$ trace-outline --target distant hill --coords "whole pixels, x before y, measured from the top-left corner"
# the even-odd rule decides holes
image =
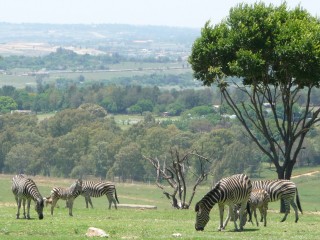
[[[47,51],[51,52],[50,48],[56,49],[56,46],[68,47],[72,46],[83,49],[87,48],[105,51],[110,49],[114,52],[132,49],[159,48],[166,47],[166,49],[190,49],[194,41],[200,34],[200,29],[188,28],[157,26],[143,26],[116,24],[93,24],[89,25],[81,24],[36,24],[26,23],[16,24],[0,22],[0,55],[16,54],[18,55],[22,54],[28,55],[32,53],[32,49],[36,50],[38,46],[45,46],[43,51],[38,53],[43,55]],[[27,51],[22,51],[24,47],[18,47],[22,45],[26,47]],[[12,46],[12,43],[16,44],[19,43],[19,46]],[[8,53],[8,49],[13,51]]]

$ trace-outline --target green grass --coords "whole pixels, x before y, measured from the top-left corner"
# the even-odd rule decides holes
[[[145,204],[158,206],[157,210],[129,209],[122,208],[107,210],[107,199],[103,197],[93,199],[94,209],[85,209],[84,197],[78,197],[75,201],[73,212],[74,217],[69,217],[63,201],[59,201],[60,208],[55,208],[53,217],[50,213],[50,207],[44,208],[44,220],[39,220],[32,204],[31,213],[32,220],[15,219],[16,208],[13,196],[10,189],[12,175],[0,175],[0,239],[87,239],[84,235],[88,227],[97,227],[103,229],[109,234],[111,239],[173,239],[172,234],[178,233],[182,235],[181,239],[279,239],[318,239],[320,234],[319,221],[320,223],[319,205],[320,193],[319,189],[320,173],[310,177],[302,177],[294,180],[297,184],[304,214],[299,214],[299,223],[294,223],[294,213],[289,214],[286,222],[280,223],[283,215],[278,213],[279,202],[271,203],[269,207],[267,227],[257,227],[248,223],[243,232],[234,232],[233,224],[229,223],[226,230],[222,232],[217,231],[219,219],[217,205],[211,212],[211,219],[203,232],[194,231],[195,214],[193,210],[195,202],[199,200],[209,190],[209,186],[201,186],[196,195],[190,210],[175,210],[171,208],[169,202],[154,184],[132,184],[116,183],[118,196],[120,203]],[[33,178],[37,184],[43,196],[47,196],[53,186],[68,186],[73,181],[69,179],[62,179],[38,177]]]

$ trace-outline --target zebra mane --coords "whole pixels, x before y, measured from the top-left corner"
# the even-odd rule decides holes
[[[204,205],[209,209],[210,209],[217,203],[220,196],[221,195],[220,190],[220,186],[221,182],[219,181],[213,188],[213,189],[206,194],[196,205],[195,207],[195,211],[199,211],[199,204],[204,203],[205,203]]]
[[[218,181],[214,186],[212,189],[213,190],[219,188],[220,188],[221,181]]]

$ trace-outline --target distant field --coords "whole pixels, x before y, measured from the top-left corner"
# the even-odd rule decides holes
[[[113,117],[115,120],[115,121],[121,129],[127,129],[132,126],[132,125],[144,120],[144,116],[143,115],[135,114],[120,114],[114,115],[110,114],[109,117]],[[38,120],[41,121],[45,119],[47,119],[54,116],[57,113],[51,112],[53,113],[43,113],[37,114]],[[173,117],[169,117],[171,116],[167,117],[155,117],[156,121],[161,121],[159,122],[166,120],[170,120],[174,121],[179,119],[180,118],[175,116]]]
[[[123,129],[127,129],[132,125],[144,120],[144,116],[142,115],[132,114],[118,114],[116,115],[111,115],[115,120],[119,127]],[[179,120],[180,117],[176,116],[170,116],[166,117],[155,117],[155,120],[161,122],[161,121],[170,120],[174,121]]]
[[[217,205],[211,212],[211,219],[203,232],[194,231],[195,214],[194,205],[203,195],[209,191],[209,186],[201,186],[198,190],[190,210],[175,210],[171,208],[169,202],[154,183],[147,184],[135,183],[116,183],[118,196],[120,203],[156,205],[158,210],[130,209],[123,208],[107,210],[107,201],[105,197],[93,199],[94,209],[86,209],[83,196],[78,197],[75,201],[73,212],[75,217],[69,217],[63,201],[59,201],[60,208],[56,208],[52,217],[48,206],[44,211],[44,220],[38,220],[33,205],[31,211],[31,220],[15,220],[16,208],[13,196],[10,189],[12,175],[0,175],[0,239],[85,239],[84,235],[87,229],[92,226],[103,229],[109,234],[111,239],[173,239],[172,234],[179,233],[182,239],[248,239],[272,240],[303,239],[305,240],[319,239],[320,233],[319,223],[320,219],[319,207],[320,191],[318,191],[320,182],[320,173],[309,177],[301,177],[294,180],[298,186],[304,215],[299,214],[299,223],[294,223],[294,215],[292,211],[285,223],[279,223],[283,215],[278,213],[279,202],[270,204],[267,218],[268,222],[267,227],[257,227],[247,223],[243,232],[234,232],[233,224],[229,223],[225,232],[217,232],[219,218]],[[67,186],[71,184],[72,179],[45,178],[36,176],[34,178],[43,196],[47,196],[53,186]]]
[[[123,63],[110,65],[110,71],[91,71],[57,72],[51,71],[48,76],[43,79],[49,83],[54,83],[58,79],[77,80],[80,75],[84,76],[86,82],[90,82],[101,81],[107,82],[118,78],[138,76],[154,74],[173,74],[175,75],[193,71],[189,68],[181,68],[183,64],[177,63],[142,63],[127,62]],[[14,69],[10,71],[10,74],[0,73],[0,87],[7,85],[11,85],[17,88],[23,88],[27,86],[36,86],[36,76],[31,76],[27,74],[33,70],[25,69]],[[138,80],[136,84],[139,84]]]
[[[18,55],[33,56],[37,56],[51,53],[57,51],[55,50],[61,46],[57,46],[46,43],[30,42],[10,42],[8,43],[0,43],[0,54],[3,56]],[[84,48],[66,47],[66,49],[69,49],[79,54],[100,54],[103,53],[95,49],[89,48]]]

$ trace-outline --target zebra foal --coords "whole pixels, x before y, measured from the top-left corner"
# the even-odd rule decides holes
[[[73,216],[72,212],[74,199],[80,195],[82,190],[82,180],[79,179],[75,181],[70,187],[66,188],[59,187],[55,187],[51,190],[51,194],[49,198],[47,198],[51,200],[51,215],[53,215],[53,211],[55,206],[56,206],[57,201],[60,199],[66,200],[67,204],[67,206],[69,209],[69,215],[72,216]]]
[[[32,179],[28,178],[24,175],[23,174],[19,174],[19,175],[14,176],[12,180],[12,185],[11,189],[15,197],[18,209],[17,211],[16,218],[19,219],[20,215],[21,202],[22,202],[23,208],[23,212],[24,218],[30,219],[30,207],[31,201],[32,199],[35,203],[35,209],[38,214],[39,219],[43,219],[43,211],[44,203],[43,198],[40,193],[35,183]],[[25,213],[25,204],[27,200],[27,216]]]
[[[86,204],[86,208],[88,208],[88,202],[91,206],[92,209],[93,207],[93,203],[92,205],[91,197],[100,197],[104,195],[106,195],[108,199],[109,203],[109,209],[111,209],[112,202],[117,210],[117,203],[119,203],[117,196],[116,189],[114,184],[110,182],[107,182],[83,181],[82,186],[82,190],[81,194],[85,199]]]
[[[273,202],[281,199],[284,201],[285,207],[285,214],[281,222],[285,221],[290,211],[290,205],[292,206],[295,212],[295,222],[298,222],[299,217],[298,216],[298,208],[302,214],[302,210],[299,196],[297,187],[296,186],[292,181],[288,180],[282,180],[276,179],[278,180],[266,180],[252,181],[252,185],[253,189],[263,189],[268,193],[270,197],[270,201]],[[294,199],[296,196],[296,200],[297,204],[295,203]],[[262,221],[263,220],[263,216],[262,215],[261,220]]]
[[[220,225],[218,229],[220,231],[225,229],[230,217],[234,220],[235,229],[238,230],[236,219],[234,215],[234,206],[240,203],[240,230],[242,230],[245,223],[244,216],[244,212],[246,208],[249,197],[252,189],[252,185],[250,179],[244,174],[236,174],[222,179],[215,185],[213,189],[209,192],[197,203],[195,207],[196,215],[196,219],[195,228],[198,232],[199,230],[203,231],[210,218],[209,215],[212,208],[217,203],[219,207],[220,217]],[[229,205],[229,215],[223,224],[224,205]]]
[[[262,217],[264,221],[264,225],[265,227],[267,223],[266,216],[267,216],[268,204],[270,201],[270,197],[268,193],[268,192],[263,189],[252,189],[252,191],[249,200],[249,204],[251,211],[249,219],[250,222],[252,222],[252,212],[253,212],[256,222],[257,226],[259,226],[257,218],[256,209],[258,208]]]

